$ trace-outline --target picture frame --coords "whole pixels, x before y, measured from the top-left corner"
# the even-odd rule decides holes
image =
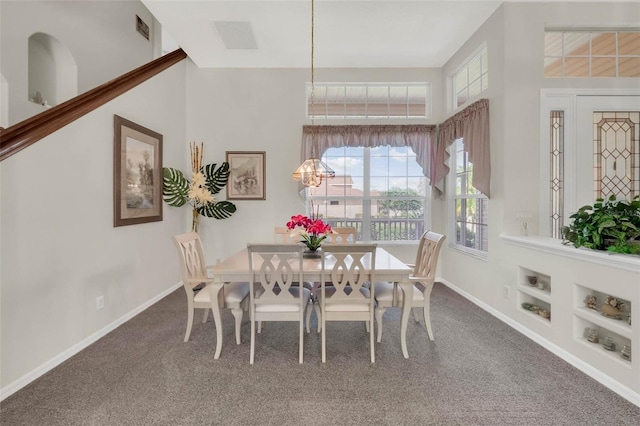
[[[162,150],[163,136],[156,132],[117,115],[114,116],[114,227],[159,221],[163,220],[162,211]]]
[[[266,200],[266,155],[265,151],[226,151],[226,161],[229,165],[230,174],[227,186],[227,200]]]

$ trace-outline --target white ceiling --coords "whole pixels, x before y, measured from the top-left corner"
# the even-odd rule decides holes
[[[503,1],[471,0],[464,1],[402,0],[353,0],[349,1],[315,0],[315,67],[441,67],[500,5]],[[163,28],[199,67],[309,67],[311,59],[311,0],[210,0],[206,1],[180,0],[141,0],[161,24]],[[214,23],[218,21],[249,22],[258,49],[226,49]],[[236,34],[239,43],[251,34]]]

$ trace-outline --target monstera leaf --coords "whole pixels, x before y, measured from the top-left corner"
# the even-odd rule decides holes
[[[185,177],[181,171],[173,168],[165,167],[163,170],[163,199],[170,205],[176,207],[180,207],[188,203],[201,215],[207,217],[212,217],[216,219],[225,219],[230,217],[236,210],[236,206],[232,203],[228,201],[211,202],[203,205],[196,201],[189,199],[189,192],[191,183]],[[215,163],[202,166],[201,171],[205,178],[205,183],[206,189],[214,195],[220,192],[227,183],[230,175],[228,162],[222,162],[218,168]]]
[[[216,163],[203,166],[202,171],[205,177],[207,189],[213,194],[217,194],[227,183],[230,175],[229,166],[228,162],[224,162],[216,169]]]
[[[163,167],[163,199],[170,205],[176,207],[180,207],[186,204],[188,200],[189,183],[181,171],[173,168]]]
[[[198,207],[197,210],[201,215],[208,217],[212,217],[216,219],[225,219],[229,217],[236,211],[236,207],[233,203],[226,201],[219,201],[221,202],[212,203],[205,205],[207,206]]]

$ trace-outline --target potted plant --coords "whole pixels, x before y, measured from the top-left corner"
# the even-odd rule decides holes
[[[631,254],[640,254],[640,196],[635,196],[631,201],[617,200],[615,196],[611,196],[608,200],[597,199],[593,206],[589,205],[584,206],[569,217],[574,221],[568,226],[562,228],[563,244],[572,244],[576,247],[583,247],[598,250],[607,250],[611,252]]]

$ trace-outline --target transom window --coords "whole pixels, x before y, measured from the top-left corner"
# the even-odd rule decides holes
[[[483,47],[479,52],[475,54],[469,59],[465,63],[452,77],[453,89],[453,101],[454,109],[466,104],[469,100],[476,97],[488,88],[488,65],[487,48]]]
[[[379,146],[374,148],[352,147],[329,148],[321,158],[336,172],[336,178],[324,180],[320,187],[307,189],[314,206],[314,212],[333,226],[342,227],[356,227],[359,241],[395,241],[418,240],[425,229],[425,215],[428,189],[427,180],[416,160],[416,155],[410,147]]]
[[[472,186],[473,171],[473,164],[468,160],[468,155],[464,150],[463,139],[457,139],[452,145],[452,170],[456,170],[454,175],[452,172],[455,188],[455,194],[453,198],[454,225],[455,247],[465,251],[485,257],[488,250],[488,198]]]
[[[314,83],[313,100],[311,94],[311,84],[307,83],[306,89],[307,99],[307,118],[342,118],[346,119],[355,118],[375,119],[380,118],[430,118],[429,83]]]
[[[548,78],[561,77],[640,77],[640,31],[545,31],[544,70],[544,77]]]

